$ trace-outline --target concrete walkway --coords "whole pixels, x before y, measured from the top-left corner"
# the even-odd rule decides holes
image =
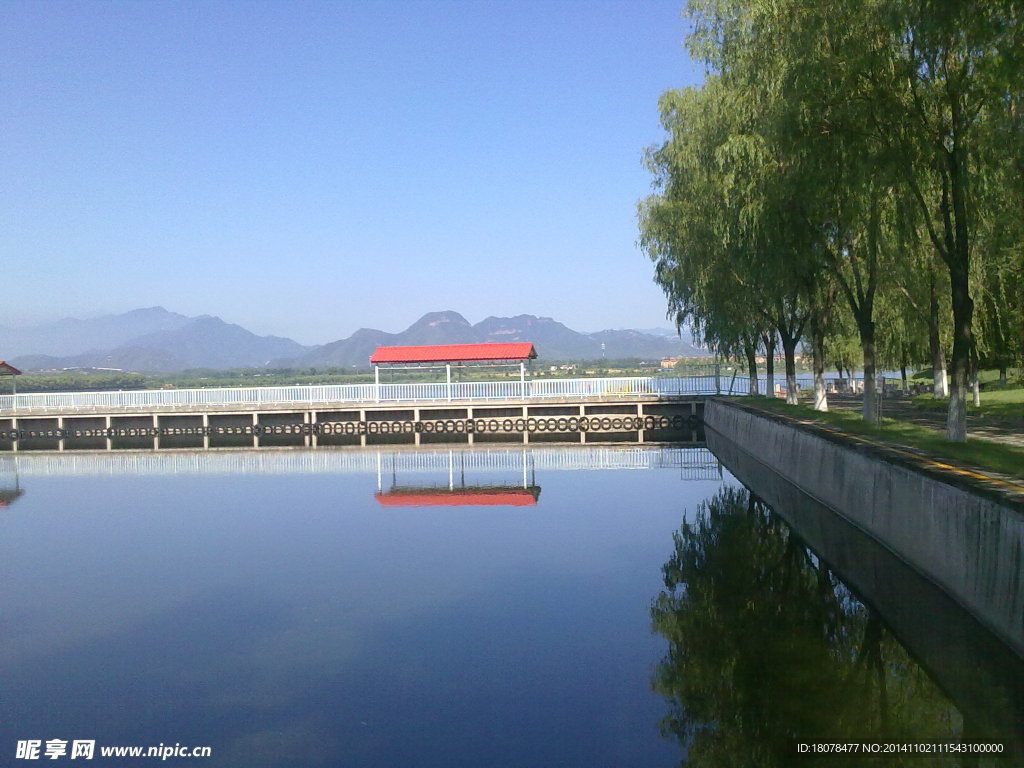
[[[983,414],[969,413],[967,420],[968,437],[990,440],[1024,448],[1024,418],[1011,418],[987,416]],[[945,430],[946,412],[915,407],[910,397],[889,396],[883,400],[881,410],[882,417],[906,422],[941,430]],[[838,395],[830,394],[828,398],[829,407],[833,410],[862,410],[862,397],[858,395]]]

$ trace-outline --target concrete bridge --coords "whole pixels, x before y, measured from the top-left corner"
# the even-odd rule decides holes
[[[712,377],[683,378],[634,377],[414,384],[377,384],[119,391],[115,392],[37,393],[0,396],[0,451],[138,448],[183,448],[451,443],[548,442],[695,442],[704,438],[698,434],[706,396],[722,393],[746,393],[746,382]]]

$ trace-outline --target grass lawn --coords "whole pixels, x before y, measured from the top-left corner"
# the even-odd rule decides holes
[[[788,405],[782,399],[761,397],[744,397],[738,401],[774,412],[821,423],[854,434],[873,437],[885,442],[921,450],[934,457],[955,466],[971,465],[1024,479],[1024,449],[983,439],[969,439],[964,445],[946,441],[944,432],[915,424],[884,418],[879,426],[865,423],[858,413],[847,411],[818,412],[808,405]],[[1010,406],[1023,407],[1022,403],[1009,403]]]
[[[998,385],[998,371],[991,369],[982,369],[979,373],[979,380],[983,390],[987,387],[994,387]],[[1024,369],[1020,368],[1008,368],[1007,373],[1008,385],[1011,387],[1020,387],[1024,382]],[[931,383],[933,380],[931,367],[914,373],[911,377],[914,381]]]
[[[968,412],[1001,418],[1024,418],[1024,387],[1013,389],[1000,389],[982,390],[980,407],[975,408],[971,395],[967,397]],[[915,406],[931,410],[938,410],[945,411],[948,407],[948,399],[938,399],[930,394],[916,396],[913,400]]]

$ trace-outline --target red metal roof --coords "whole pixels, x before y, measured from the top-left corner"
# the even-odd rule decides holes
[[[0,359],[0,375],[20,375],[23,373],[4,361]]]
[[[540,488],[478,488],[445,489],[423,488],[403,489],[376,493],[375,497],[382,506],[396,507],[443,506],[532,506],[537,504]]]
[[[378,347],[370,359],[370,363],[441,362],[458,362],[508,360],[516,361],[536,358],[537,354],[531,342],[520,343],[494,343],[447,345]]]

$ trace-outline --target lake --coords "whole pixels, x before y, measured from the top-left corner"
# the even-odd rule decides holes
[[[877,613],[781,520],[729,475],[706,449],[623,445],[503,447],[488,449],[351,449],[49,454],[0,458],[2,599],[0,747],[14,765],[35,746],[70,761],[75,741],[95,742],[94,765],[145,765],[157,758],[102,757],[101,746],[210,747],[210,757],[173,757],[166,764],[206,766],[674,766],[686,761],[722,765],[766,755],[763,765],[782,764],[797,737],[954,739],[973,727]]]

